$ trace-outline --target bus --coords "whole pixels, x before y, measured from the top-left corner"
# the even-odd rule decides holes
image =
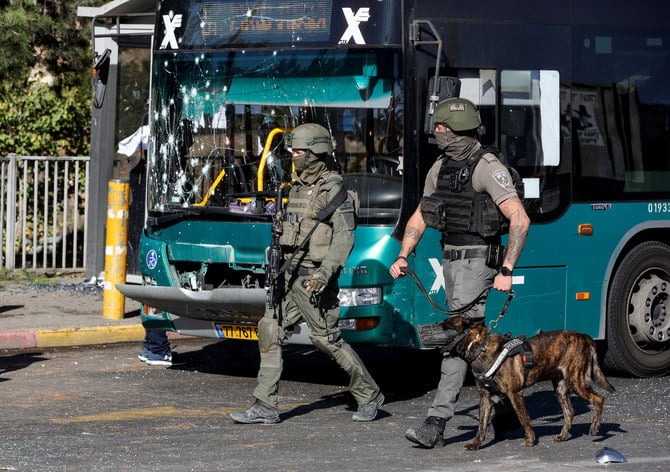
[[[581,0],[442,2],[419,0],[161,0],[158,5],[152,49],[146,219],[140,245],[141,285],[119,285],[121,292],[143,303],[144,327],[223,339],[256,339],[256,325],[266,305],[265,278],[277,190],[290,185],[291,163],[282,137],[296,125],[316,121],[330,131],[336,142],[331,164],[360,198],[354,249],[340,275],[341,332],[349,343],[422,348],[416,326],[445,319],[409,276],[394,281],[387,270],[398,255],[405,224],[421,198],[426,171],[440,154],[433,142],[431,115],[436,104],[447,97],[464,97],[478,105],[482,121],[481,143],[498,147],[525,180],[524,202],[532,222],[525,249],[513,273],[514,300],[500,317],[506,294],[493,291],[487,303],[487,322],[496,332],[530,336],[542,331],[567,329],[585,333],[600,341],[606,366],[636,377],[670,373],[670,123],[670,5],[665,1]],[[446,308],[439,233],[430,228],[408,262],[433,300]],[[292,342],[309,342],[304,324],[293,333]]]

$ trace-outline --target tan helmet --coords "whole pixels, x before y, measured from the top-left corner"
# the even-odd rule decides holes
[[[449,128],[454,131],[464,131],[478,128],[481,124],[479,113],[476,107],[471,101],[461,98],[449,98],[438,103],[432,116],[433,123],[443,123]]]
[[[297,126],[289,135],[287,139],[287,147],[294,149],[310,150],[314,154],[332,153],[334,148],[332,139],[328,130],[322,126],[314,123],[308,123]]]

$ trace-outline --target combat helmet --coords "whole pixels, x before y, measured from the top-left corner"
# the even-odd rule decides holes
[[[315,123],[309,123],[296,126],[287,138],[287,147],[294,149],[309,150],[315,154],[332,153],[334,148],[331,136],[327,129]]]
[[[476,107],[471,101],[461,98],[449,98],[438,103],[432,116],[433,123],[444,123],[447,127],[456,132],[470,130],[478,128],[481,124],[479,113]]]

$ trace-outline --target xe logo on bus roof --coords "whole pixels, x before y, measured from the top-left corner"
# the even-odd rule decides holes
[[[182,19],[183,15],[181,14],[174,15],[171,11],[169,15],[163,15],[163,21],[165,28],[165,35],[162,41],[159,49],[166,49],[169,43],[170,49],[178,49],[178,43],[175,34],[175,29],[181,27],[182,23]]]
[[[348,27],[340,39],[338,44],[346,44],[353,38],[355,44],[366,44],[359,27],[360,23],[369,21],[370,15],[370,7],[359,8],[355,14],[354,14],[352,9],[348,7],[344,7],[342,10],[348,25]]]

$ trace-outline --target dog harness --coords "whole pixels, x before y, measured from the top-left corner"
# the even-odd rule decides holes
[[[524,368],[527,370],[533,367],[534,364],[532,348],[523,335],[514,338],[505,343],[501,352],[493,363],[485,373],[474,373],[477,379],[486,384],[489,379],[495,374],[505,360],[510,357],[521,354],[524,362]],[[488,335],[484,342],[478,348],[471,360],[474,360],[485,348],[488,339]]]

